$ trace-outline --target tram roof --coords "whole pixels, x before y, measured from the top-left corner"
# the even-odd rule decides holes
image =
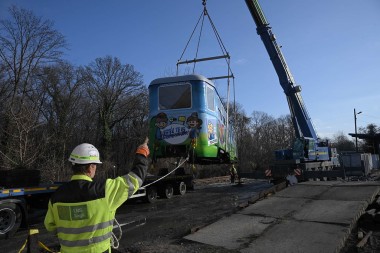
[[[193,75],[187,75],[168,77],[158,78],[153,80],[150,84],[150,86],[153,85],[171,83],[181,82],[192,81],[204,81],[212,85],[213,86],[215,86],[213,82],[207,78],[201,75],[197,75],[195,74]]]

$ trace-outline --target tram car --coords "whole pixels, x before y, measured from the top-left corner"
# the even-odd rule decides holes
[[[182,157],[188,157],[191,162],[200,164],[205,163],[229,163],[237,160],[236,144],[232,127],[227,124],[227,113],[222,103],[219,95],[212,81],[201,75],[185,75],[181,76],[159,78],[152,81],[149,86],[149,136],[150,140],[149,144],[152,152],[154,162],[159,158]]]

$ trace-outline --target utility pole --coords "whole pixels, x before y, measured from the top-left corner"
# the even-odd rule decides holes
[[[356,114],[356,110],[354,107],[354,118],[355,128],[355,132],[356,146],[355,144],[356,148],[356,152],[358,152],[358,148],[357,137],[357,122],[356,124],[357,119],[356,115],[361,114],[359,113],[363,113],[361,111],[357,113]]]

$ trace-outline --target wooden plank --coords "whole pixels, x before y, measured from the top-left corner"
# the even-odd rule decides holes
[[[365,245],[372,234],[372,231],[369,231],[366,235],[356,246],[357,248],[361,248]]]

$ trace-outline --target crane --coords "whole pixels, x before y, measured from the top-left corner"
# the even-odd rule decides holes
[[[279,150],[275,152],[277,160],[282,160],[293,161],[293,163],[287,163],[287,169],[290,165],[296,165],[306,170],[325,169],[329,170],[339,165],[335,149],[330,148],[327,141],[323,142],[318,137],[301,95],[301,87],[297,85],[283,54],[280,47],[277,43],[276,38],[259,4],[258,0],[245,0],[247,6],[256,25],[256,29],[265,47],[279,79],[280,84],[285,94],[290,111],[291,117],[295,132],[296,139],[292,149]]]

